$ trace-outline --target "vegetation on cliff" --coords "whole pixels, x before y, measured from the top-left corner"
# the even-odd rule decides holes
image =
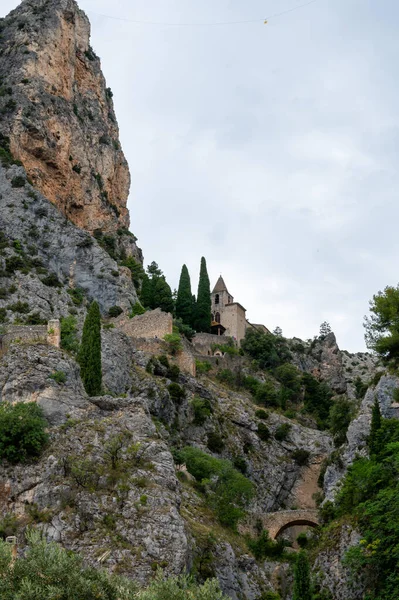
[[[78,356],[78,361],[81,368],[81,376],[87,393],[91,396],[100,395],[102,388],[101,346],[101,317],[98,303],[94,301],[90,306],[84,324],[81,344]]]

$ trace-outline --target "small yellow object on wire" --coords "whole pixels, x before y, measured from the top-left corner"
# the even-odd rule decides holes
[[[265,19],[264,24],[268,24],[268,21],[266,20]]]

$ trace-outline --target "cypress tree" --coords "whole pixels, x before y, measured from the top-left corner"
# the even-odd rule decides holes
[[[186,265],[183,265],[180,278],[176,302],[176,317],[182,319],[183,322],[188,325],[191,325],[192,321],[193,314],[193,305],[191,289],[191,285],[190,276]]]
[[[297,556],[294,572],[294,589],[293,600],[312,600],[312,596],[310,576],[310,571],[308,557],[304,551],[300,551]]]
[[[78,357],[78,361],[81,369],[81,376],[86,392],[91,396],[101,395],[102,385],[101,346],[101,318],[98,302],[92,302],[86,317],[84,324],[81,344]]]
[[[382,424],[382,418],[378,400],[376,399],[373,406],[372,413],[372,417],[369,438],[368,443],[370,454],[378,454],[381,449],[380,431]]]
[[[195,313],[195,329],[199,332],[209,333],[211,325],[211,304],[210,283],[207,271],[206,260],[202,256],[201,261],[200,275]]]

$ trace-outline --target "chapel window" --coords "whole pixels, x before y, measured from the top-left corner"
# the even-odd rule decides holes
[[[221,321],[220,320],[221,316],[220,318],[220,313],[218,313],[220,312],[216,313],[215,317],[215,321],[220,324]]]
[[[215,299],[215,304],[219,304],[219,294],[216,294]]]

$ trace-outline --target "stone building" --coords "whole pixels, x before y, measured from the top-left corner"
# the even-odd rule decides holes
[[[212,305],[211,309],[212,313],[212,333],[232,337],[239,345],[244,337],[248,328],[254,328],[266,333],[270,331],[263,325],[255,325],[250,323],[246,318],[246,310],[239,302],[234,302],[234,298],[228,290],[222,276],[220,276],[211,294],[211,299]]]

